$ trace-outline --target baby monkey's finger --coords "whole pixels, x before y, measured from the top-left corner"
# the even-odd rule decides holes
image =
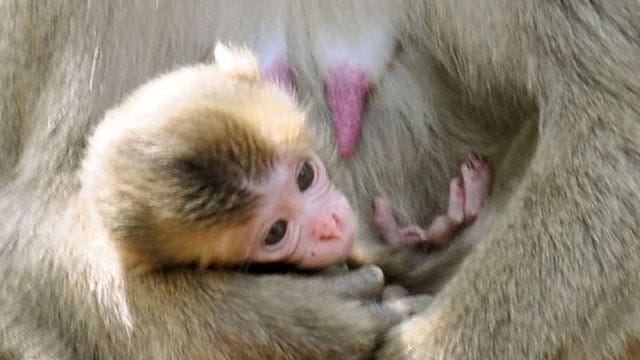
[[[384,276],[382,271],[379,267],[372,265],[367,265],[343,275],[339,275],[327,277],[326,281],[330,287],[338,294],[347,298],[368,299],[378,296],[381,292],[384,286]]]
[[[382,328],[388,328],[402,321],[415,314],[423,311],[429,307],[433,300],[433,296],[427,295],[416,295],[414,296],[409,296],[376,303],[370,304],[371,309],[379,322]]]

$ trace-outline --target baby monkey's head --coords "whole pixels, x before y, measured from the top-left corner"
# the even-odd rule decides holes
[[[260,81],[255,59],[247,52],[218,46],[216,50],[217,64],[188,67],[162,76],[142,86],[118,107],[109,111],[91,139],[81,175],[83,192],[95,208],[109,235],[118,245],[126,267],[150,270],[168,266],[194,263],[199,265],[280,262],[293,264],[302,268],[324,267],[347,257],[352,247],[356,230],[356,218],[344,195],[333,186],[323,164],[313,150],[305,125],[305,115],[288,93],[268,82]]]

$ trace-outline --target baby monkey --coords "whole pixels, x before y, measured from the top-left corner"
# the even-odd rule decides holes
[[[215,51],[216,64],[188,67],[166,74],[143,85],[119,106],[108,112],[90,140],[80,179],[87,212],[96,218],[106,236],[115,243],[126,269],[142,273],[174,266],[194,264],[202,268],[212,265],[235,265],[249,263],[286,263],[301,269],[323,268],[346,259],[350,254],[356,234],[357,220],[343,193],[333,187],[324,165],[311,147],[312,141],[305,125],[305,115],[289,94],[276,85],[259,79],[257,62],[249,52],[218,45]],[[473,220],[486,196],[486,178],[470,167],[483,165],[480,159],[472,158],[463,166],[462,179],[453,181],[448,215],[438,217],[426,232],[416,226],[398,230],[388,205],[381,199],[376,201],[375,219],[386,240],[396,245],[417,242],[444,244],[458,226]]]
[[[97,213],[108,237],[116,243],[126,269],[146,272],[166,267],[193,264],[201,267],[247,263],[287,263],[303,269],[321,268],[345,259],[350,253],[356,233],[356,217],[344,195],[333,186],[321,161],[311,147],[312,140],[305,127],[305,115],[290,96],[276,85],[259,79],[257,62],[249,52],[217,45],[215,52],[216,64],[187,67],[152,80],[137,90],[118,107],[108,112],[91,138],[81,177],[83,193]]]

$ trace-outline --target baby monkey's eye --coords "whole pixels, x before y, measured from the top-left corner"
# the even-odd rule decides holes
[[[270,229],[268,233],[264,242],[267,245],[272,245],[276,244],[281,241],[284,237],[286,233],[287,227],[287,221],[281,219],[274,223]]]
[[[300,191],[303,192],[309,188],[313,181],[315,176],[314,169],[308,161],[305,161],[301,167],[297,175],[297,185]]]

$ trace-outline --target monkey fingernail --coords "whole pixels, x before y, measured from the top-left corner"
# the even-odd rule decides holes
[[[404,288],[398,285],[388,285],[390,286],[385,286],[385,287],[382,293],[382,300],[385,301],[390,301],[403,298],[409,295],[409,292]]]
[[[366,265],[358,269],[353,271],[348,274],[335,276],[327,278],[329,285],[339,294],[348,298],[372,298],[376,296],[382,291],[384,283],[384,275],[381,269],[374,265]]]
[[[427,295],[417,295],[415,296],[410,296],[391,300],[383,302],[382,310],[386,312],[387,320],[389,326],[396,322],[423,311],[429,307],[434,297]]]
[[[374,283],[383,283],[384,281],[384,275],[382,271],[379,267],[372,265],[368,265],[364,267],[361,269],[362,273],[363,271],[362,276],[367,282]]]

